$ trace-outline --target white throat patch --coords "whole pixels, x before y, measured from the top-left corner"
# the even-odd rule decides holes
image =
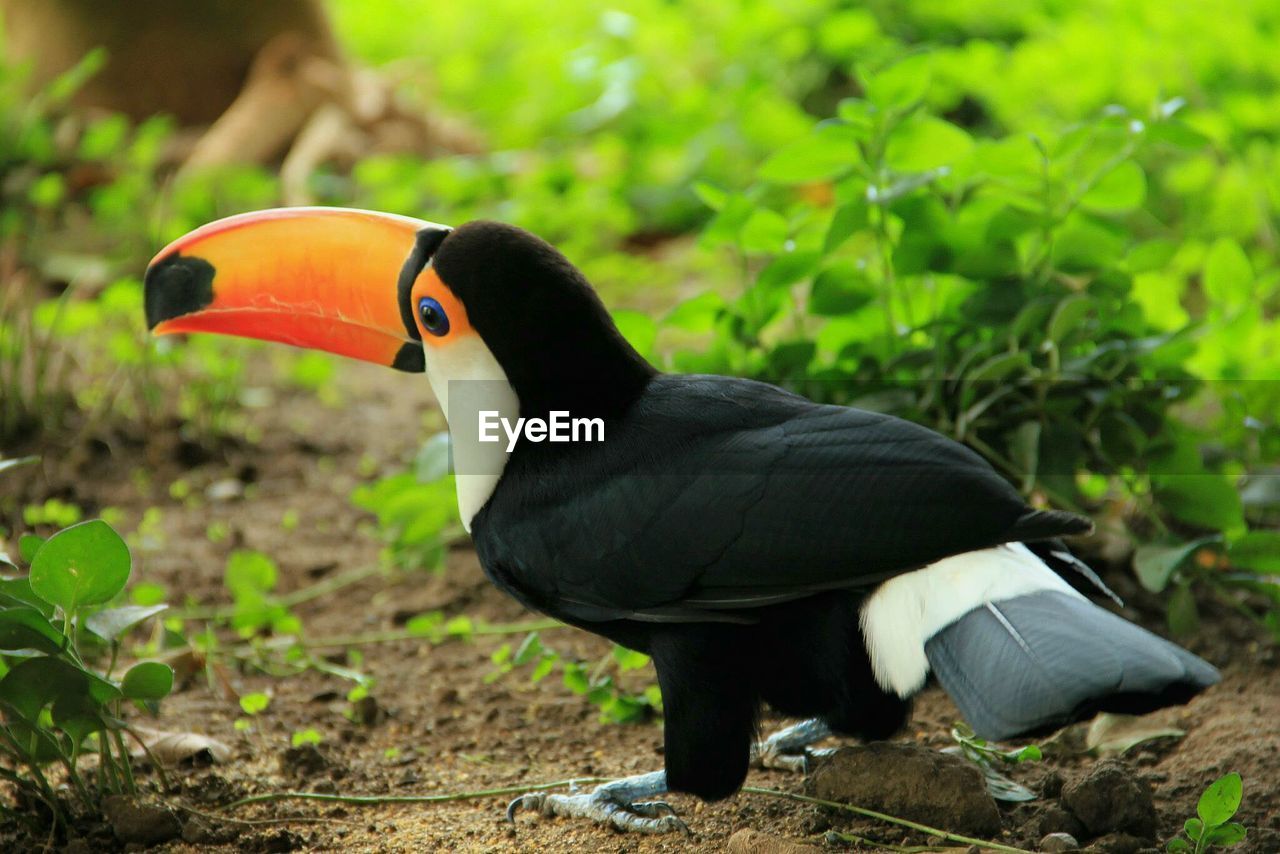
[[[429,381],[449,424],[459,510],[464,528],[469,532],[475,515],[489,499],[501,476],[509,455],[505,443],[479,442],[479,415],[481,411],[495,411],[513,423],[519,416],[519,400],[504,370],[478,335],[467,335],[442,347],[424,346],[426,371]]]

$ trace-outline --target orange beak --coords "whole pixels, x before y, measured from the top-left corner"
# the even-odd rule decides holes
[[[402,216],[344,208],[281,208],[232,216],[198,228],[165,247],[149,264],[145,278],[145,304],[148,326],[157,334],[209,332],[280,342],[325,351],[414,372],[425,369],[421,341],[407,302],[412,284],[448,231],[447,227]]]

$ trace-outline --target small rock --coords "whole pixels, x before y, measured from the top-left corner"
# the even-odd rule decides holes
[[[227,478],[216,481],[205,489],[205,495],[208,500],[216,502],[223,502],[235,500],[243,497],[244,491],[244,485],[239,479]]]
[[[978,769],[961,758],[910,744],[879,742],[863,746],[840,748],[820,764],[810,777],[809,788],[819,798],[850,803],[950,830],[988,836],[1001,831],[1001,816]]]
[[[162,805],[142,803],[126,796],[114,795],[104,799],[103,808],[106,818],[117,838],[124,843],[136,843],[144,845],[152,845],[171,840],[181,836],[183,829],[182,823],[172,811]]]
[[[279,762],[282,773],[295,778],[303,778],[315,775],[329,768],[330,762],[318,749],[313,743],[287,748],[280,756]]]
[[[1076,816],[1059,806],[1049,806],[1040,816],[1038,822],[1038,831],[1043,836],[1062,834],[1073,836],[1077,839],[1084,837],[1087,831],[1084,825]]]
[[[1056,832],[1045,835],[1040,841],[1039,850],[1043,852],[1053,852],[1053,854],[1077,850],[1079,846],[1077,839],[1069,833]]]
[[[744,828],[734,833],[728,841],[726,850],[731,854],[820,854],[821,849],[815,846],[767,834],[748,828]]]
[[[1062,794],[1062,804],[1082,821],[1090,836],[1097,836],[1116,831],[1125,831],[1146,839],[1154,838],[1158,829],[1158,820],[1149,785],[1138,777],[1123,761],[1108,758],[1095,765],[1084,778],[1065,785]]]
[[[1126,833],[1117,832],[1109,834],[1093,841],[1086,850],[1092,854],[1134,854],[1150,847],[1149,840],[1141,839]]]

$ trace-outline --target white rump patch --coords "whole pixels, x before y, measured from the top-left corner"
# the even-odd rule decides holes
[[[885,582],[862,604],[860,624],[878,685],[904,698],[921,689],[930,670],[924,647],[928,639],[975,608],[1043,590],[1059,591],[1085,599],[1022,543],[1013,543],[949,557],[916,571],[899,575]]]

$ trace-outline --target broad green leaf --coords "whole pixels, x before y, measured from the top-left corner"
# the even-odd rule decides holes
[[[1230,543],[1227,554],[1234,566],[1255,572],[1267,574],[1280,574],[1280,532],[1257,530],[1248,533]]]
[[[838,209],[833,217],[824,240],[824,251],[830,253],[841,245],[857,231],[864,229],[868,226],[868,210],[865,200],[859,199],[853,202],[843,205]]]
[[[84,626],[105,640],[115,640],[130,629],[149,618],[166,610],[168,606],[163,604],[151,606],[132,605],[97,611],[84,620]]]
[[[1207,835],[1207,842],[1212,845],[1227,847],[1235,845],[1244,840],[1247,835],[1246,827],[1238,822],[1230,822],[1210,830]]]
[[[1243,506],[1238,491],[1232,481],[1224,475],[1210,474],[1167,474],[1153,478],[1157,500],[1171,513],[1181,521],[1200,527],[1225,532],[1232,532],[1244,528]]]
[[[652,352],[657,334],[657,324],[650,315],[642,312],[627,310],[614,310],[612,314],[612,319],[623,336],[635,349],[639,353],[647,358],[652,356]]]
[[[1237,773],[1232,772],[1215,781],[1204,791],[1197,805],[1197,814],[1207,827],[1214,827],[1224,824],[1234,816],[1241,802],[1243,789],[1241,776]]]
[[[1220,536],[1207,536],[1186,543],[1166,544],[1145,544],[1137,548],[1134,554],[1134,569],[1139,580],[1145,588],[1153,592],[1162,592],[1177,569],[1196,552],[1199,548],[1220,542]]]
[[[239,702],[242,709],[246,714],[251,716],[259,714],[267,709],[271,701],[271,696],[265,693],[257,692],[246,694],[240,697]]]
[[[649,663],[650,657],[646,654],[629,649],[620,645],[615,644],[612,653],[615,660],[618,664],[620,670],[624,672],[643,668]]]
[[[864,90],[867,101],[884,110],[904,110],[921,101],[927,92],[931,81],[931,56],[926,53],[915,53],[904,58],[892,65],[864,77]]]
[[[245,550],[235,550],[228,558],[225,571],[225,584],[235,597],[239,597],[273,590],[277,582],[278,571],[275,563],[267,556],[257,551]]]
[[[866,280],[865,274],[850,262],[834,265],[823,271],[814,279],[811,289],[809,311],[818,316],[839,316],[853,313],[874,300],[874,286]]]
[[[52,704],[64,703],[71,707],[86,700],[100,705],[122,696],[118,688],[95,674],[59,658],[38,656],[18,663],[0,681],[0,701],[7,705],[28,722],[35,723],[41,710]]]
[[[1191,850],[1191,845],[1184,839],[1180,837],[1175,837],[1166,843],[1166,851],[1170,854],[1180,854]]]
[[[1086,317],[1092,305],[1092,301],[1089,297],[1077,294],[1064,298],[1055,308],[1050,318],[1047,330],[1047,338],[1056,344],[1062,342]]]
[[[36,553],[45,542],[45,538],[32,534],[24,534],[19,539],[19,555],[21,560],[29,566],[32,561]]]
[[[743,226],[739,238],[740,247],[748,253],[771,254],[780,252],[788,236],[789,231],[786,219],[776,212],[765,208],[761,208],[754,211]]]
[[[992,382],[1003,379],[1016,372],[1029,366],[1030,362],[1029,356],[1023,352],[1014,352],[1010,353],[998,353],[967,372],[965,382],[971,384]]]
[[[690,332],[700,333],[711,331],[717,319],[725,307],[724,299],[715,291],[708,291],[677,304],[663,319],[662,325],[675,327]]]
[[[785,288],[811,275],[818,261],[818,254],[814,252],[793,251],[780,254],[771,261],[760,273],[756,281],[756,289]]]
[[[799,184],[834,179],[852,170],[861,162],[856,131],[847,124],[821,124],[810,134],[777,151],[762,164],[758,171],[758,178],[778,184]]]
[[[55,611],[54,606],[44,600],[36,594],[32,588],[28,577],[17,577],[19,578],[0,579],[0,601],[7,601],[17,604],[24,604],[36,609],[47,618],[52,617]]]
[[[1133,247],[1127,254],[1125,259],[1128,269],[1133,273],[1148,272],[1164,268],[1172,259],[1178,250],[1178,244],[1170,240],[1156,239],[1143,242]]]
[[[170,666],[160,662],[148,661],[136,664],[126,672],[121,684],[121,691],[126,698],[142,701],[153,701],[163,699],[172,691],[174,680],[174,672]]]
[[[1189,818],[1184,823],[1184,832],[1193,840],[1199,840],[1203,833],[1204,829],[1204,822],[1197,818]]]
[[[32,562],[30,576],[32,589],[45,600],[71,613],[86,605],[100,604],[111,599],[123,589],[129,577],[131,560],[129,550],[123,539],[107,524],[99,520],[90,520],[63,530],[53,536],[40,548]]]
[[[1209,297],[1226,308],[1241,306],[1252,297],[1254,279],[1252,266],[1241,247],[1233,240],[1223,237],[1213,244],[1206,259],[1204,270],[1204,288]]]
[[[902,172],[920,172],[955,164],[968,156],[973,149],[974,142],[967,132],[944,120],[931,116],[918,114],[900,124],[890,136],[885,152],[885,161],[890,168]]]
[[[11,651],[30,649],[49,654],[56,654],[62,650],[66,641],[65,636],[49,622],[45,615],[33,608],[25,606],[0,609],[0,650]]]
[[[699,181],[693,185],[693,191],[707,207],[715,211],[721,210],[729,199],[728,192],[711,184]]]
[[[1082,197],[1081,204],[1084,208],[1104,213],[1124,213],[1138,208],[1144,200],[1146,192],[1146,177],[1140,166],[1132,161],[1125,161],[1100,178]]]

